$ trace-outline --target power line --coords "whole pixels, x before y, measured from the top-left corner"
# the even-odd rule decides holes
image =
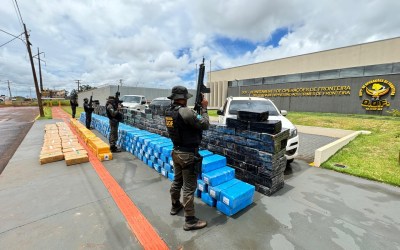
[[[15,2],[14,7],[15,8],[16,7],[18,11],[19,16],[21,24],[22,25],[24,23],[22,17],[21,13],[20,12],[19,6],[18,5],[17,0],[14,0],[13,3]]]
[[[17,37],[15,37],[7,42],[3,44],[0,45],[0,47],[4,46],[9,43],[16,39],[19,39],[23,41],[19,36],[21,36],[23,33]]]

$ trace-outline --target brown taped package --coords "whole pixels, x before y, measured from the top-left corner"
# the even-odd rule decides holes
[[[40,157],[40,164],[44,164],[53,162],[63,160],[64,158],[64,154],[60,151],[58,152],[49,153],[41,154]]]
[[[85,150],[85,153],[78,151],[72,151],[74,152],[66,153],[65,156],[65,161],[67,166],[68,166],[81,163],[89,162],[89,158]]]

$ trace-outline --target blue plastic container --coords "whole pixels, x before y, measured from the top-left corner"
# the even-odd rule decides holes
[[[227,166],[226,165],[226,157],[216,154],[203,158],[202,165],[202,172],[205,173],[212,171],[219,168]]]
[[[164,167],[170,174],[170,172],[173,173],[173,169],[172,166],[166,163],[164,163]]]
[[[161,168],[159,164],[155,163],[154,163],[153,167],[157,172],[161,173]]]
[[[201,198],[202,192],[200,190],[196,189],[194,193],[194,196],[198,198]]]
[[[214,154],[210,151],[206,150],[200,150],[199,153],[203,158],[206,157],[213,155]]]
[[[216,186],[223,183],[228,181],[234,179],[235,175],[235,171],[233,168],[229,167],[224,167],[205,173],[202,174],[202,178],[204,182],[211,186]]]
[[[202,180],[197,180],[197,189],[200,190],[200,191],[205,193],[208,192],[208,185]]]
[[[168,172],[163,168],[161,168],[161,174],[166,177],[168,178]]]
[[[218,208],[216,209],[228,216],[231,216],[235,214],[241,210],[252,204],[253,200],[252,198],[248,198],[244,200],[243,200],[241,204],[234,208],[232,208],[228,206],[222,202],[221,201],[217,201],[216,207]]]
[[[171,145],[172,146],[164,147],[162,149],[162,154],[167,155],[165,156],[170,156],[172,154],[173,146]]]
[[[208,189],[208,193],[209,193],[211,197],[215,198],[216,200],[220,200],[220,195],[221,191],[231,187],[232,186],[239,182],[239,180],[234,178],[234,179],[228,181],[216,186],[209,186]]]
[[[225,205],[231,207],[229,208],[235,209],[238,207],[243,207],[242,203],[246,203],[250,198],[252,199],[254,195],[255,190],[254,186],[249,184],[242,181],[239,181],[239,182],[227,189],[221,191],[220,196],[220,201],[224,203]]]
[[[175,180],[174,179],[174,173],[170,172],[168,172],[168,179],[171,181]]]
[[[215,207],[217,202],[217,200],[213,198],[207,193],[203,192],[201,195],[201,197],[202,201],[206,203],[208,205],[212,207]]]

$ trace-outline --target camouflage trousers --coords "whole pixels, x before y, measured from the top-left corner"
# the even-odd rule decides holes
[[[86,128],[89,129],[90,129],[91,125],[92,115],[92,113],[87,112],[86,115]]]
[[[195,216],[194,201],[194,193],[196,189],[197,185],[197,175],[194,168],[194,153],[183,152],[181,151],[175,150],[172,152],[172,156],[174,164],[174,179],[171,185],[170,192],[172,203],[174,204],[179,201],[180,201],[181,189],[183,190],[183,196],[184,216]]]
[[[110,130],[109,141],[110,147],[111,149],[116,147],[116,143],[118,139],[118,132],[119,122],[117,122],[110,120]]]

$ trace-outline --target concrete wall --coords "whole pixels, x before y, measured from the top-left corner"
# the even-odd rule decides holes
[[[119,88],[120,96],[127,95],[143,95],[150,101],[158,97],[168,97],[171,93],[171,89],[165,89],[147,88],[139,87],[123,86]],[[81,92],[78,94],[78,98],[79,106],[83,108],[83,99],[86,98],[90,99],[93,92],[93,100],[99,100],[101,105],[105,105],[106,101],[109,96],[114,96],[118,89],[118,85],[110,85],[87,91]],[[189,105],[194,105],[194,97],[188,100]],[[195,95],[196,90],[188,89],[189,93]]]
[[[376,114],[389,115],[386,111],[393,108],[400,109],[400,95],[396,92],[393,97],[389,93],[379,99],[386,99],[390,103],[390,107],[386,107],[381,111],[368,111],[360,105],[364,99],[371,99],[371,96],[367,96],[363,90],[361,98],[359,95],[360,89],[362,89],[363,85],[369,81],[376,79],[384,79],[390,81],[398,92],[400,89],[400,74],[395,75],[377,76],[369,77],[347,78],[331,80],[323,80],[307,82],[248,86],[240,86],[241,96],[247,96],[261,95],[274,101],[278,108],[290,111],[309,112],[328,112],[337,113],[360,114]],[[331,91],[322,88],[331,86],[350,87],[349,94],[341,94],[340,91],[331,96]],[[299,88],[305,88],[322,89],[321,91],[304,91],[304,92],[314,94],[310,96],[301,96],[301,92],[293,91]],[[239,90],[237,86],[233,88],[228,88],[228,96],[238,96]],[[278,93],[296,94],[292,96],[273,96]],[[266,91],[261,90],[271,90],[270,92]]]

